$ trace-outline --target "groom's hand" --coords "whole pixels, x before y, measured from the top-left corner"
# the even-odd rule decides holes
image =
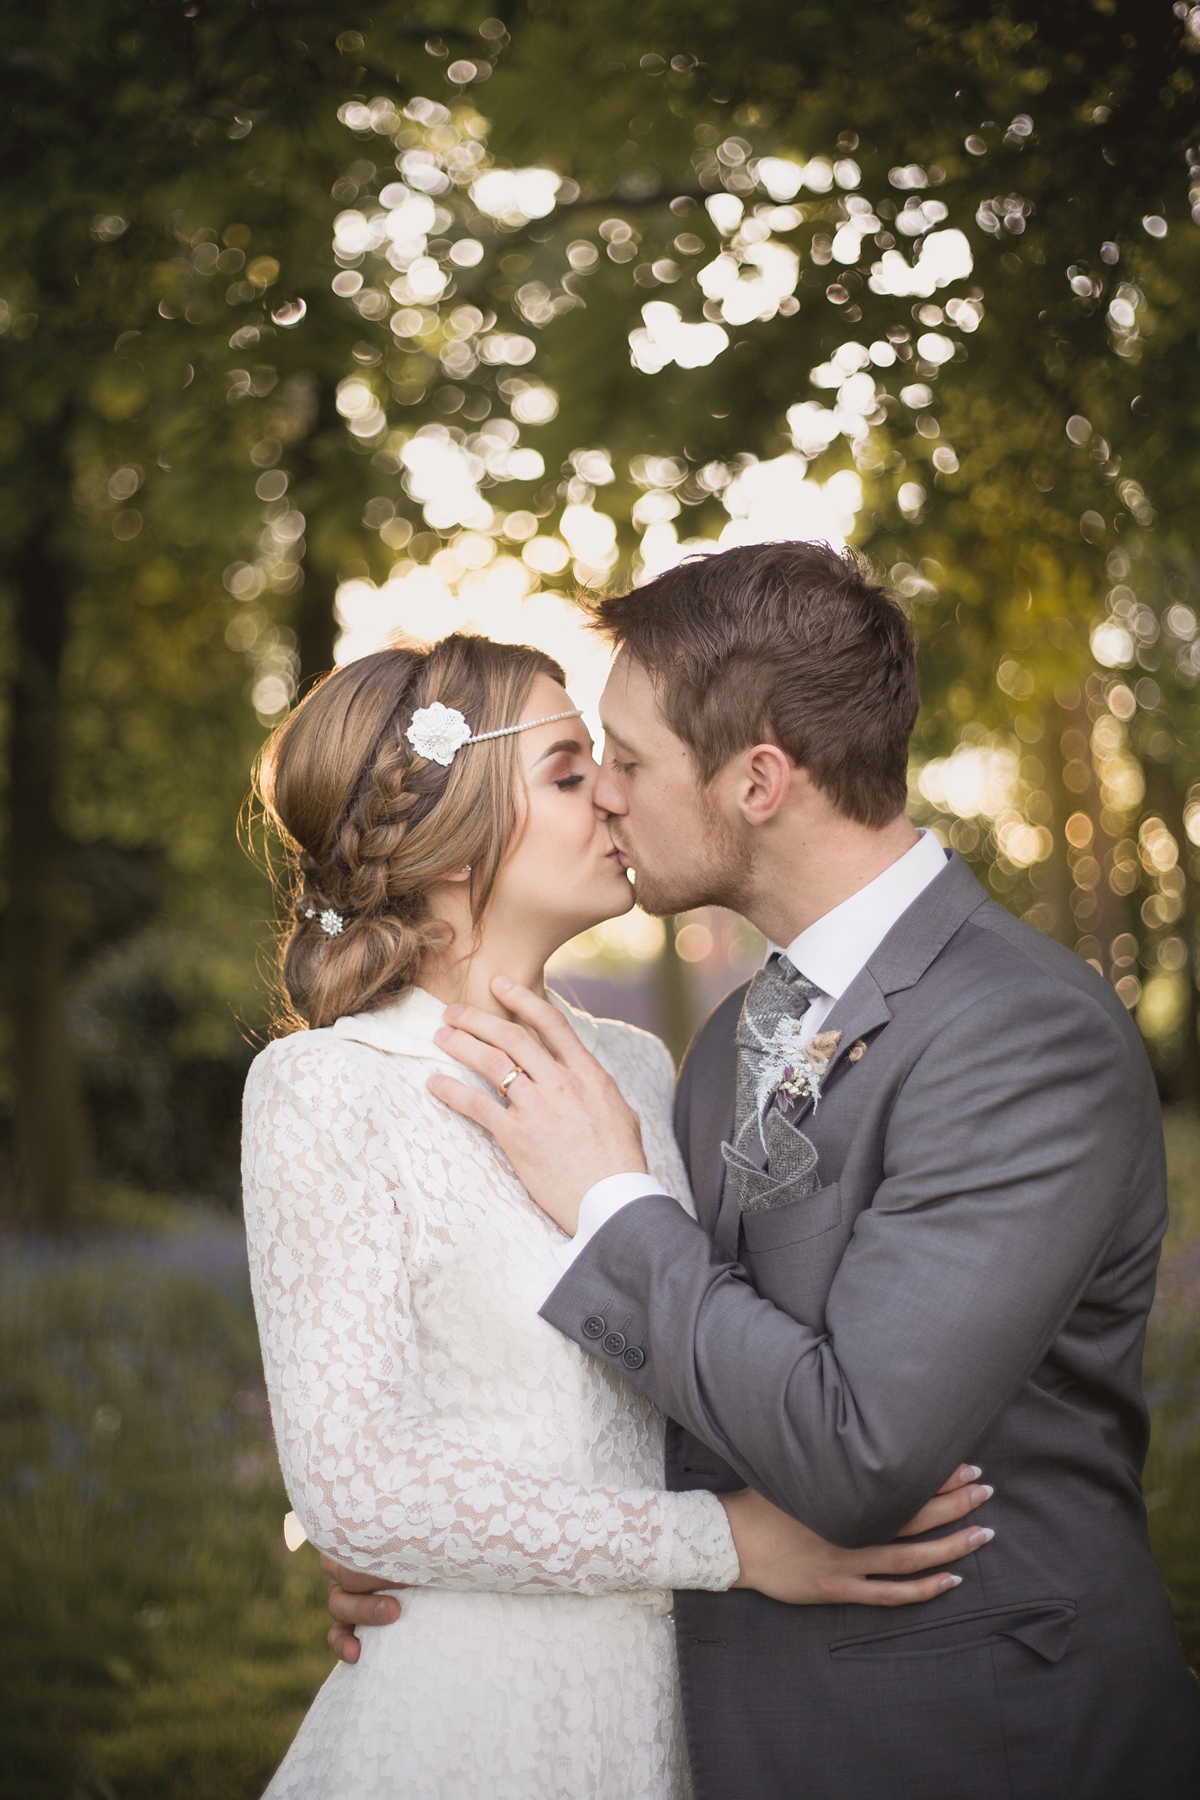
[[[334,1623],[327,1634],[327,1641],[341,1662],[349,1664],[357,1663],[361,1648],[355,1632],[355,1626],[380,1626],[397,1622],[401,1613],[401,1604],[391,1591],[401,1584],[384,1583],[379,1577],[344,1568],[328,1556],[321,1554],[320,1564],[327,1588],[327,1606]]]
[[[428,1088],[439,1100],[487,1129],[504,1151],[533,1200],[570,1236],[575,1234],[580,1201],[593,1184],[611,1174],[646,1171],[638,1119],[602,1066],[585,1050],[566,1018],[546,1001],[502,976],[491,983],[496,997],[514,1016],[515,1023],[465,1005],[446,1008],[447,1025],[436,1034],[439,1045],[498,1089],[513,1068],[521,1072],[506,1090],[507,1104],[442,1073],[429,1077]]]

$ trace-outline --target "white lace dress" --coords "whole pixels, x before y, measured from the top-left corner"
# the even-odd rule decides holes
[[[280,1800],[681,1800],[688,1788],[669,1608],[672,1587],[728,1588],[738,1570],[725,1512],[712,1494],[662,1491],[663,1418],[633,1387],[538,1318],[538,1308],[562,1273],[554,1248],[566,1240],[533,1204],[491,1138],[428,1095],[426,1077],[437,1064],[475,1081],[433,1044],[443,1005],[417,989],[388,1007],[272,1043],[253,1063],[245,1098],[244,1195],[252,1280],[274,1426],[289,1497],[312,1542],[345,1564],[412,1585],[396,1625],[363,1631],[360,1661],[330,1674],[267,1793]],[[649,1166],[670,1194],[689,1192],[671,1129],[671,1066],[663,1046],[647,1033],[562,1008],[640,1115]]]

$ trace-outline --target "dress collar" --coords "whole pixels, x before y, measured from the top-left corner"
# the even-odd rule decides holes
[[[391,1054],[415,1057],[439,1063],[451,1069],[462,1079],[465,1073],[463,1066],[434,1042],[436,1032],[446,1023],[443,1016],[446,1003],[420,987],[412,987],[398,999],[376,1009],[339,1018],[330,1029],[335,1036],[366,1044]],[[586,1013],[570,1005],[552,990],[547,990],[547,998],[569,1021],[586,1049],[595,1051],[598,1034],[596,1022]]]

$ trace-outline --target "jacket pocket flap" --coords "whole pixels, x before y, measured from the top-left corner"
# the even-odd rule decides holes
[[[1023,1617],[1005,1626],[1000,1634],[1019,1641],[1048,1663],[1054,1664],[1061,1660],[1067,1649],[1076,1616],[1074,1607],[1063,1606],[1057,1610],[1047,1610],[1039,1614]]]
[[[958,1615],[932,1620],[924,1619],[884,1631],[838,1639],[829,1645],[831,1655],[838,1657],[888,1657],[922,1655],[970,1648],[1005,1637],[1017,1640],[1050,1664],[1059,1661],[1066,1651],[1078,1611],[1073,1600],[1056,1598],[975,1609]]]
[[[837,1226],[841,1221],[841,1200],[839,1184],[835,1183],[814,1192],[802,1193],[793,1200],[773,1203],[769,1208],[743,1211],[741,1220],[747,1253],[753,1257],[816,1236]]]

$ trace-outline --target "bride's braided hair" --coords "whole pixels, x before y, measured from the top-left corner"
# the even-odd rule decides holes
[[[539,673],[564,684],[563,670],[539,650],[456,634],[428,648],[401,646],[361,658],[323,679],[266,743],[256,771],[255,792],[284,852],[276,883],[284,925],[280,955],[285,1025],[320,1027],[394,999],[414,983],[428,951],[446,947],[450,929],[429,912],[429,888],[469,866],[472,915],[478,924],[517,826],[518,740],[510,735],[461,751],[448,768],[420,756],[404,735],[415,711],[439,701],[462,712],[476,733],[515,723]]]

